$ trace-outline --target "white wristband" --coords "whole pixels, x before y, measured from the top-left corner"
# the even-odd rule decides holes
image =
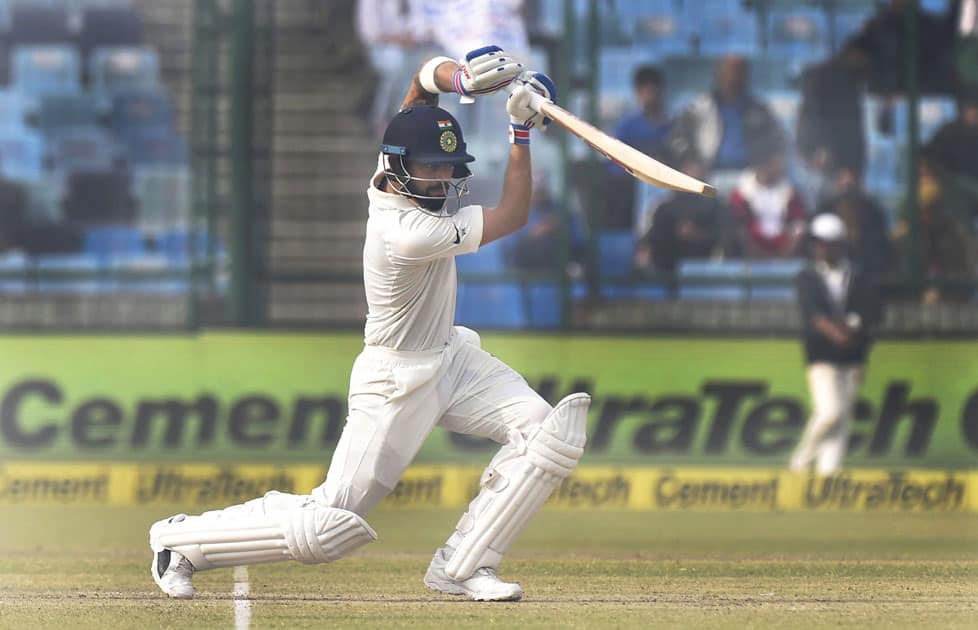
[[[422,67],[419,72],[419,79],[421,84],[425,91],[431,94],[438,94],[444,91],[437,87],[435,80],[435,70],[443,63],[448,62],[457,63],[455,60],[445,56],[438,56],[427,61]]]

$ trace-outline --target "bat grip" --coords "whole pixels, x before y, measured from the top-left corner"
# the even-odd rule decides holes
[[[530,96],[530,100],[529,104],[530,108],[539,113],[544,113],[542,110],[544,104],[547,103],[553,104],[551,100],[546,98],[540,94],[531,89],[529,90]],[[517,84],[515,80],[503,88],[510,94],[520,85],[524,85],[524,83]]]

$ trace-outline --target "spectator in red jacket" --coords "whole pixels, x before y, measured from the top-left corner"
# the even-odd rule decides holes
[[[758,144],[752,149],[751,166],[741,177],[730,198],[730,205],[735,219],[740,227],[741,248],[744,255],[751,258],[777,258],[794,256],[804,227],[806,212],[801,193],[787,176],[786,148],[782,138],[774,138]]]

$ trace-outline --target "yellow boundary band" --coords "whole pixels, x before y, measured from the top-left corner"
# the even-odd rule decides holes
[[[978,470],[954,471],[932,470],[854,470],[830,477],[799,475],[776,469],[708,468],[657,468],[582,466],[558,488],[547,506],[553,509],[697,510],[706,511],[796,511],[813,510],[978,512]],[[303,494],[322,482],[326,471],[324,466],[249,465],[7,462],[0,465],[0,505],[181,505],[191,512],[243,502],[272,489]],[[482,469],[473,467],[426,465],[411,467],[384,503],[387,508],[462,507],[476,494]]]

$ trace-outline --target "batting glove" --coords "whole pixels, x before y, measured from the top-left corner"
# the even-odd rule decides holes
[[[544,131],[551,121],[530,106],[532,100],[531,93],[535,93],[551,101],[556,103],[556,87],[548,76],[542,73],[526,71],[520,74],[514,81],[518,85],[511,93],[507,103],[507,110],[510,115],[510,142],[518,144],[529,144],[529,130],[539,123]]]
[[[523,70],[523,64],[518,62],[497,46],[491,45],[468,52],[464,59],[458,61],[460,67],[453,76],[453,84],[456,92],[465,97],[479,96],[493,93],[509,85]]]

